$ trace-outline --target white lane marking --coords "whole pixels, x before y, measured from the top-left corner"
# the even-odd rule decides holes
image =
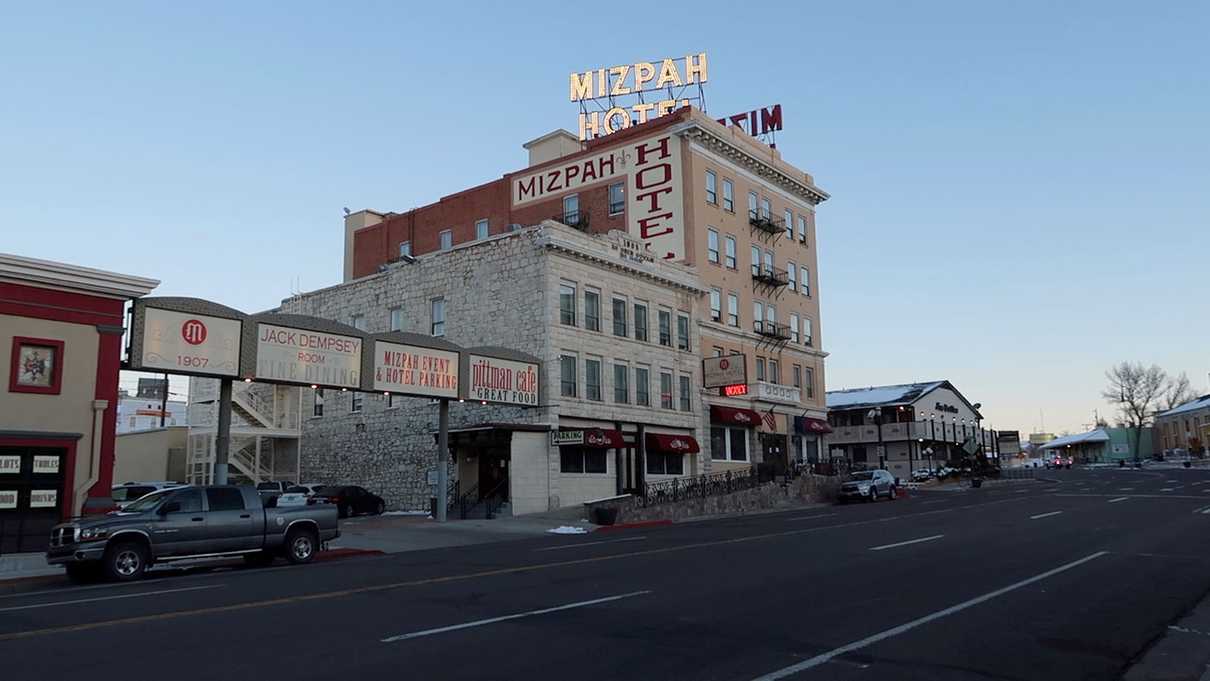
[[[867,550],[874,551],[881,551],[887,549],[914,544],[931,541],[941,538],[945,535],[939,534],[926,537],[890,544],[873,547],[871,547]]]
[[[553,607],[468,622],[460,624],[408,633],[381,639],[381,643],[390,643],[479,626],[566,610],[615,601],[652,593],[649,589],[619,595],[572,603]]]
[[[805,516],[786,518],[785,521],[790,522],[806,520],[810,520],[820,518],[830,517],[835,516],[840,514],[836,513],[828,513],[826,514],[821,514]]]
[[[1025,489],[1020,489],[1015,492],[1019,494],[1022,493],[1026,493],[1030,491],[1031,490]]]
[[[10,607],[0,608],[0,612],[5,612],[26,610],[76,604],[149,596],[217,588],[226,586],[222,584],[207,585],[152,591],[118,595],[79,599]]]
[[[1054,511],[1052,512],[1044,513],[1031,516],[1030,515],[1030,519],[1033,520],[1044,518],[1057,515],[1063,513],[1063,511]]]
[[[611,540],[572,543],[563,545],[533,549],[538,552],[570,549],[588,546],[600,545],[634,541],[645,540],[646,536],[633,537]]]
[[[756,678],[754,681],[774,681],[826,663],[839,656],[852,652],[906,632],[928,623],[948,616],[1021,588],[1069,570],[1108,554],[1108,551],[1100,551],[994,591],[986,593],[966,601],[840,647],[787,667]]]
[[[1166,488],[1161,488],[1160,491],[1163,492],[1170,492],[1174,491],[1174,488],[1168,487]]]
[[[1151,494],[1140,493],[1125,495],[1129,498],[1145,498],[1170,500],[1179,499],[1205,500],[1205,497],[1200,497],[1189,495],[1159,494]],[[1110,497],[1115,495],[1109,494],[1087,493],[1057,493],[1052,496],[1059,497]],[[1208,488],[1207,492],[1210,492]]]
[[[1118,489],[1120,490],[1118,491],[1131,491],[1135,488],[1131,487],[1123,487]]]
[[[1108,503],[1117,503],[1129,499],[1129,497],[1123,496],[1112,499],[1109,500]]]
[[[929,500],[931,501],[926,501],[922,502],[922,505],[931,505],[933,504],[944,503],[949,500]]]

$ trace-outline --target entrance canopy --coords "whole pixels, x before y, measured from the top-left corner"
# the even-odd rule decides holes
[[[694,437],[686,435],[677,435],[654,433],[647,433],[645,442],[648,451],[674,454],[692,454],[700,452],[700,446]]]
[[[756,411],[748,409],[727,407],[718,405],[710,405],[711,423],[727,425],[735,425],[743,427],[757,427],[762,421],[761,417]]]
[[[800,434],[822,434],[831,433],[833,429],[825,420],[809,417],[798,416],[794,420],[795,431]]]

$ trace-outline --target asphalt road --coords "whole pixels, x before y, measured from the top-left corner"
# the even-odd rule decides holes
[[[1202,548],[1210,523],[1210,471],[1118,471],[1049,471],[1059,481],[918,494],[908,499],[578,536],[556,536],[292,567],[238,570],[153,579],[134,585],[62,587],[0,597],[0,677],[6,680],[167,678],[172,679],[762,679],[1118,679],[1127,665],[1210,590],[1210,558]]]

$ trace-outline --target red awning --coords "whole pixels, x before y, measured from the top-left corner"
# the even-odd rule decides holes
[[[832,432],[832,428],[825,420],[809,417],[798,417],[796,420],[797,431],[801,434],[824,434]]]
[[[584,439],[583,446],[590,448],[612,449],[613,448],[626,448],[627,446],[620,431],[611,429],[586,429],[584,432]]]
[[[726,406],[711,405],[710,410],[712,423],[743,426],[744,427],[758,427],[762,421],[761,416],[756,412],[749,409],[725,407]]]
[[[691,454],[700,452],[700,446],[694,437],[686,435],[674,435],[654,433],[647,433],[645,441],[646,447],[648,451],[676,454]]]

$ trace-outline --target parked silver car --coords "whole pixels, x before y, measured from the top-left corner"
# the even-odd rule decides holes
[[[842,483],[838,498],[841,503],[851,500],[875,501],[880,497],[885,497],[889,499],[895,499],[897,495],[896,479],[890,472],[880,469],[868,471],[862,471],[853,473],[850,480]]]

